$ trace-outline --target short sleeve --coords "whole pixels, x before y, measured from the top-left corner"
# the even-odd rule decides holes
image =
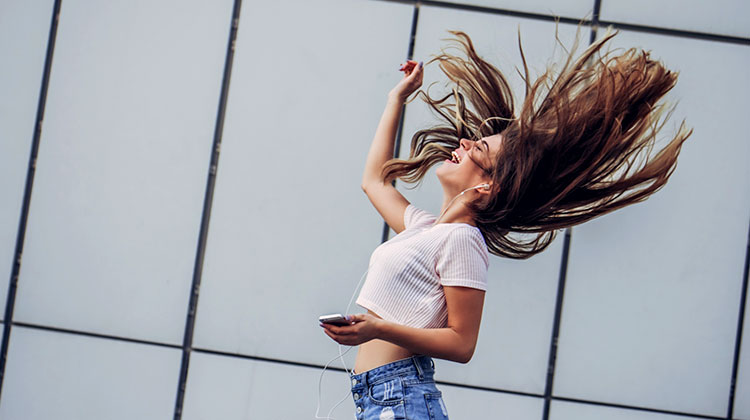
[[[486,244],[480,232],[475,228],[469,226],[454,229],[447,237],[438,256],[436,269],[442,286],[463,286],[487,291],[487,276],[489,257]]]
[[[408,229],[419,226],[434,223],[437,217],[425,211],[418,208],[411,204],[409,204],[405,210],[404,215],[404,223],[405,229]]]

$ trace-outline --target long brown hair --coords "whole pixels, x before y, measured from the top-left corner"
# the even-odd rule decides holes
[[[681,146],[692,132],[682,123],[673,138],[654,154],[655,137],[673,110],[659,101],[676,83],[677,75],[649,57],[649,52],[632,48],[616,56],[601,48],[618,33],[610,31],[575,58],[578,36],[559,71],[551,66],[533,82],[519,41],[526,92],[519,113],[515,115],[512,92],[503,74],[477,54],[469,36],[462,32],[453,32],[453,44],[466,58],[443,51],[427,63],[438,62],[441,69],[454,85],[452,93],[435,99],[423,91],[417,93],[445,123],[416,132],[412,138],[410,156],[408,160],[392,159],[383,166],[383,175],[388,180],[399,178],[410,183],[419,182],[431,166],[448,158],[462,138],[476,139],[498,133],[502,135],[501,149],[490,172],[492,186],[489,200],[470,202],[469,207],[490,251],[494,254],[519,259],[527,258],[545,249],[554,239],[556,230],[575,225],[645,199],[665,185],[675,168]]]

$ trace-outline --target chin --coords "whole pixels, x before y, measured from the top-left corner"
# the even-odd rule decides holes
[[[446,165],[450,165],[449,164],[445,162],[436,168],[435,173],[436,176],[441,185],[444,185],[444,178],[446,170]]]
[[[445,160],[436,167],[435,172],[438,178],[441,182],[442,184],[442,179],[450,169],[451,166],[457,166],[457,165],[449,161]]]

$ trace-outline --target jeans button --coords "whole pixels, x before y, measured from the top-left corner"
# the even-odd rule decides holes
[[[357,385],[358,382],[357,379],[352,379],[352,384],[353,386]]]
[[[360,414],[361,414],[362,410],[362,408],[358,406],[357,409],[357,413]]]
[[[354,394],[354,399],[357,400],[360,398],[360,395],[357,393]]]

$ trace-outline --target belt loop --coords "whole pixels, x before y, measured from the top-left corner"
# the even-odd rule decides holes
[[[412,360],[417,370],[418,376],[420,381],[424,379],[424,374],[421,366],[419,360],[419,356],[412,356]]]

